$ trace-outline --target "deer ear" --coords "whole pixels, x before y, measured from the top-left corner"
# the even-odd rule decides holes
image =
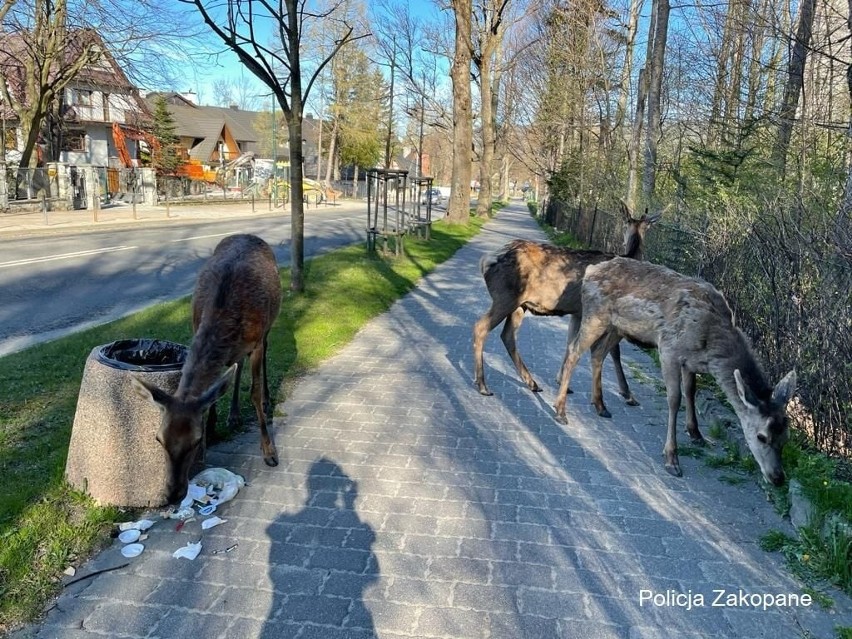
[[[238,365],[234,364],[200,396],[198,400],[198,404],[202,411],[206,409],[220,398],[226,391],[237,369]]]
[[[775,387],[772,394],[772,402],[783,406],[790,400],[795,392],[797,379],[795,370],[791,370]]]
[[[162,410],[166,409],[172,401],[172,396],[164,391],[132,374],[131,376],[131,385],[138,396],[156,405]]]
[[[746,407],[755,410],[758,408],[750,390],[745,385],[741,375],[739,369],[734,369],[734,376],[739,398]]]
[[[629,223],[633,221],[631,209],[623,199],[620,202],[620,207],[621,211],[626,223]]]

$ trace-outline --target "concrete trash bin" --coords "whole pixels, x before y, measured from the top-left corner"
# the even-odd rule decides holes
[[[132,374],[170,393],[176,391],[188,350],[186,346],[162,340],[144,339],[127,339],[95,347],[87,358],[80,388],[65,470],[66,479],[74,487],[89,494],[99,504],[132,507],[153,507],[165,504],[166,452],[155,438],[161,421],[161,413],[154,405],[137,395],[131,384]]]

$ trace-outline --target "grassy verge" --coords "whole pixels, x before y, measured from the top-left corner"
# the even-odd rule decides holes
[[[811,525],[800,530],[795,539],[778,532],[771,532],[760,541],[765,549],[783,552],[793,573],[815,589],[827,583],[839,588],[852,597],[852,483],[842,479],[852,476],[850,460],[833,460],[812,449],[802,435],[794,432],[784,451],[783,463],[787,475],[801,484],[803,494],[814,507],[814,517]],[[733,486],[758,478],[758,466],[751,454],[731,438],[726,428],[719,424],[711,424],[708,435],[718,442],[714,452],[688,445],[678,446],[678,454],[703,459],[708,466],[724,471],[718,479]],[[761,482],[781,515],[788,515],[790,506],[788,488],[776,489]],[[555,244],[568,247],[582,246],[570,235],[545,226],[544,230]],[[699,375],[697,388],[711,391],[718,401],[727,402],[724,395],[710,375]],[[653,382],[659,391],[665,392],[665,387],[657,380],[649,380],[637,367],[628,365],[638,381]],[[648,353],[659,367],[660,363],[656,349],[649,349]],[[815,600],[831,604],[829,599],[815,590]],[[843,637],[848,637],[852,630],[839,629]]]
[[[129,515],[113,508],[99,508],[63,483],[64,467],[83,366],[91,348],[120,339],[150,337],[185,343],[190,342],[189,298],[154,306],[135,315],[0,359],[0,472],[0,628],[0,634],[18,624],[35,618],[56,588],[63,569],[82,560],[107,541],[110,524]],[[411,289],[419,279],[451,256],[480,229],[485,220],[471,218],[470,225],[433,224],[431,242],[408,238],[404,257],[388,259],[366,254],[363,245],[345,248],[308,261],[305,266],[305,293],[285,296],[280,316],[270,336],[269,368],[271,388],[277,388],[280,401],[285,386],[343,347],[367,321],[389,308],[392,303]],[[289,270],[281,270],[282,288],[289,291]],[[246,419],[253,419],[249,407],[244,407]]]

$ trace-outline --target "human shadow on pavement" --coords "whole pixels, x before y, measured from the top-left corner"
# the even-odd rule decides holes
[[[270,582],[274,590],[273,600],[261,637],[294,636],[300,627],[308,629],[308,637],[312,632],[335,631],[346,630],[346,636],[359,639],[375,636],[372,614],[363,601],[364,590],[379,579],[378,561],[372,550],[376,536],[371,526],[361,520],[354,506],[357,496],[357,484],[337,464],[324,456],[310,466],[306,482],[308,493],[304,506],[297,513],[283,513],[267,526],[266,532],[271,541],[268,564]]]

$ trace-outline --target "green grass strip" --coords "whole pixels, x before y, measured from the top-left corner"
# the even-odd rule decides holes
[[[0,358],[0,442],[0,504],[0,633],[38,616],[49,596],[55,593],[61,572],[70,564],[83,560],[107,541],[109,528],[122,514],[115,508],[96,508],[88,498],[70,489],[62,479],[84,362],[93,347],[121,339],[154,337],[186,344],[191,340],[188,297],[177,301],[159,304],[137,314],[17,353]],[[477,233],[486,220],[471,218],[469,226],[434,223],[430,241],[406,238],[405,255],[394,259],[366,253],[363,244],[340,249],[305,262],[305,294],[289,295],[289,269],[280,271],[285,295],[279,317],[271,333],[269,358],[270,388],[277,389],[280,402],[287,385],[345,346],[366,322],[388,309],[393,302],[412,289],[420,278],[446,260]],[[245,418],[253,421],[253,413],[245,406]]]

